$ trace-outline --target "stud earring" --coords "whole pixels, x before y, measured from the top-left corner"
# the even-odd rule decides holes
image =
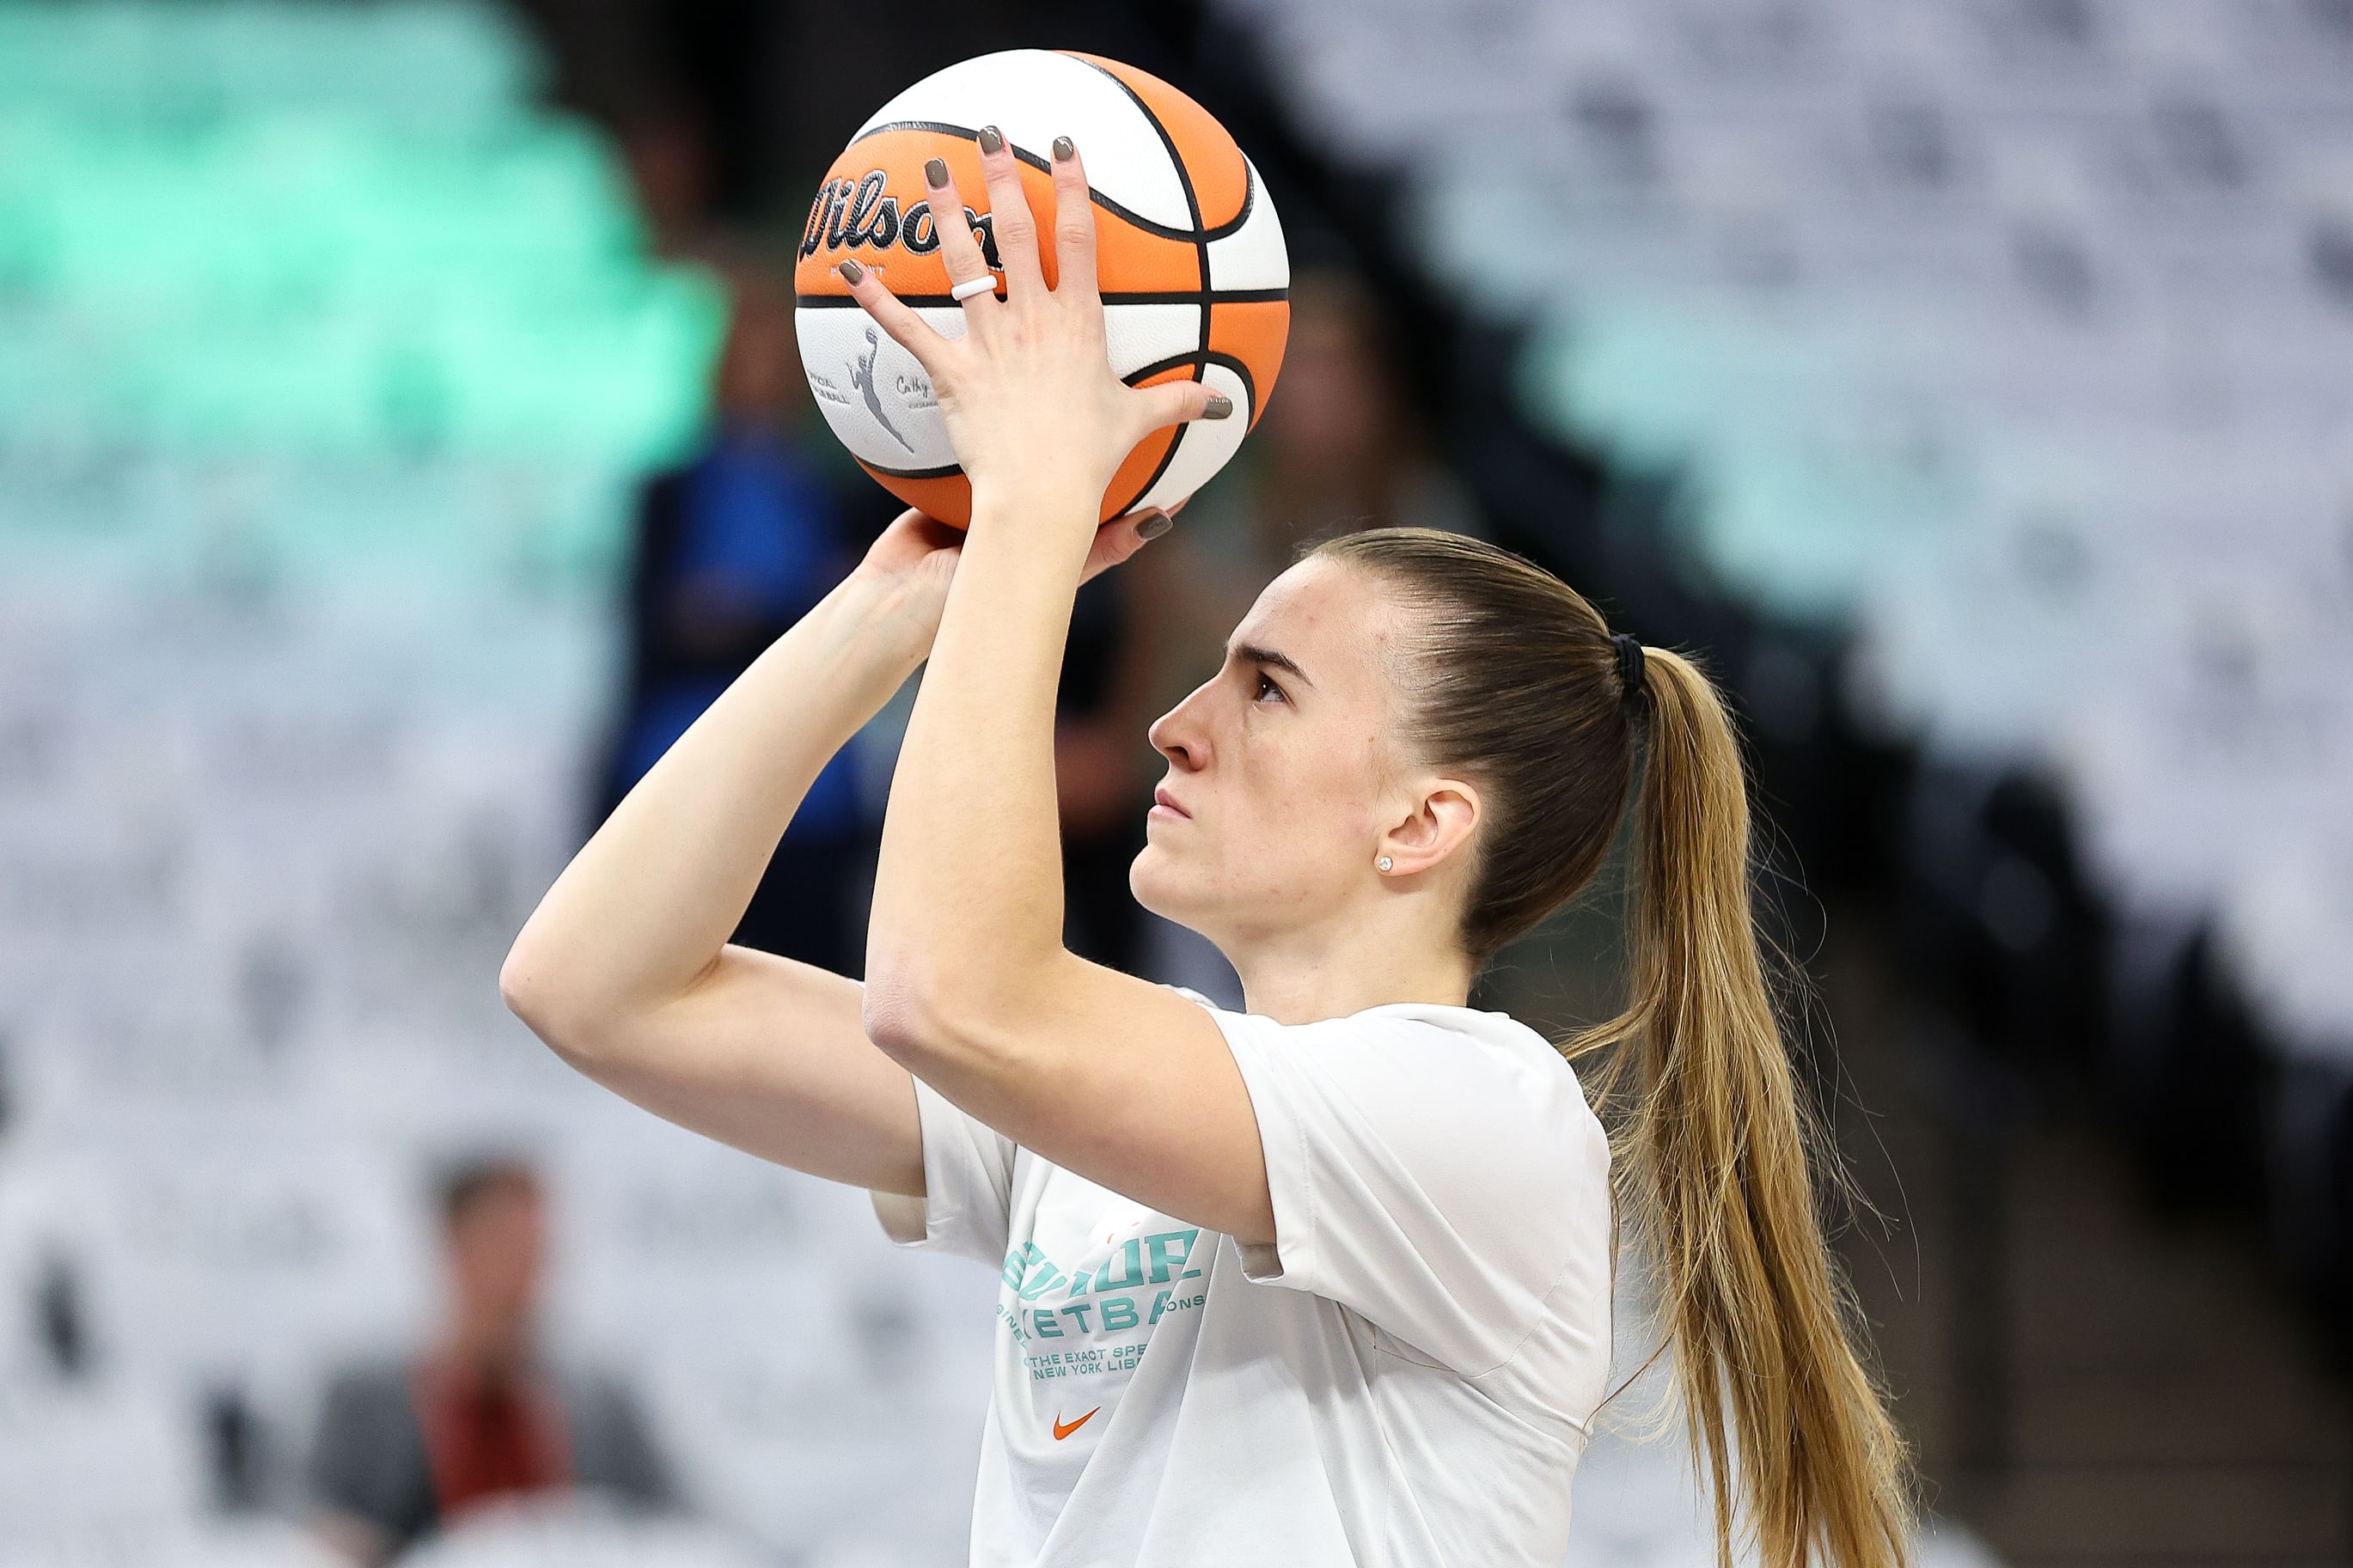
[[[1390,857],[1385,855],[1377,858],[1376,862],[1377,869],[1384,872],[1389,871],[1392,868],[1393,862]]]

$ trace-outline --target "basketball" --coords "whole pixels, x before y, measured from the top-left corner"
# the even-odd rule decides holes
[[[929,158],[944,159],[966,204],[988,200],[976,134],[995,123],[1015,153],[1041,238],[1040,259],[1048,284],[1056,282],[1050,146],[1058,135],[1074,139],[1091,181],[1109,363],[1131,386],[1192,378],[1231,398],[1242,417],[1156,429],[1129,453],[1102,500],[1103,521],[1147,507],[1173,509],[1229,462],[1273,388],[1287,337],[1289,267],[1281,226],[1256,170],[1221,125],[1192,99],[1146,72],[1115,61],[1071,52],[1018,49],[976,57],[923,79],[881,107],[850,140],[818,186],[798,246],[795,277],[798,343],[810,387],[830,427],[863,468],[893,493],[942,522],[967,524],[971,497],[923,369],[856,304],[835,267],[854,258],[944,335],[962,335],[964,310],[952,297],[922,170]],[[967,205],[987,258],[997,261],[988,213]]]

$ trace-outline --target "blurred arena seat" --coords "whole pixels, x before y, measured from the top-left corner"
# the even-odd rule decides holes
[[[670,1520],[654,1520],[604,1507],[594,1497],[580,1497],[554,1505],[500,1505],[488,1509],[412,1551],[402,1561],[417,1568],[752,1568],[758,1560],[723,1534],[708,1527]]]
[[[961,1554],[986,1386],[979,1344],[937,1338],[942,1319],[987,1326],[987,1278],[883,1246],[866,1202],[659,1124],[558,1064],[501,1006],[496,972],[508,942],[567,854],[611,682],[634,486],[697,437],[724,310],[722,284],[704,266],[652,256],[616,149],[596,128],[542,106],[543,59],[511,14],[489,4],[0,4],[0,1563],[178,1565],[308,1563],[307,1539],[267,1523],[301,1512],[297,1461],[328,1369],[419,1332],[436,1289],[427,1177],[445,1156],[483,1146],[528,1149],[555,1173],[557,1348],[606,1351],[644,1390],[698,1504],[744,1539],[595,1519],[446,1542],[438,1563],[720,1564],[853,1551],[855,1522],[892,1515],[892,1563]]]

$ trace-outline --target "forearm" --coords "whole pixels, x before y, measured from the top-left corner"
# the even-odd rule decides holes
[[[1020,516],[985,500],[978,502],[928,669],[900,752],[877,867],[868,956],[870,989],[929,1012],[942,1005],[985,1008],[998,993],[1018,994],[1025,978],[1062,952],[1063,885],[1052,742],[1058,679],[1089,540],[1084,526],[1055,528],[1038,514],[1044,509],[1084,504],[1042,494],[1022,501]]]
[[[617,1016],[674,998],[709,969],[740,921],[794,813],[822,767],[891,698],[928,653],[930,630],[883,589],[852,576],[761,654],[639,780],[560,875],[518,936],[501,977],[509,1003],[542,1028]]]

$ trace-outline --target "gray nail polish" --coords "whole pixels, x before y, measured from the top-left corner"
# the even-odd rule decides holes
[[[864,268],[855,260],[846,258],[838,264],[838,269],[847,281],[853,285],[860,281],[864,275]]]
[[[1157,538],[1173,525],[1173,517],[1166,511],[1155,510],[1152,514],[1137,525],[1137,533],[1140,539],[1147,541]]]
[[[935,157],[927,161],[924,166],[924,173],[927,184],[934,189],[944,187],[949,182],[949,171],[944,160]]]
[[[992,124],[980,128],[977,133],[977,142],[980,149],[985,155],[995,155],[1004,145],[1001,132]]]
[[[1233,403],[1227,395],[1213,392],[1208,396],[1202,418],[1213,420],[1229,417],[1233,413]]]
[[[1052,142],[1053,158],[1057,161],[1066,161],[1074,156],[1075,151],[1073,141],[1069,136],[1058,136]]]

